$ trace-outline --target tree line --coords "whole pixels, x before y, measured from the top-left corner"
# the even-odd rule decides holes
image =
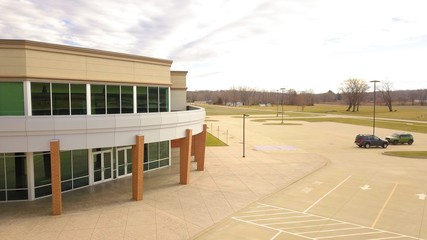
[[[324,93],[316,94],[311,90],[298,91],[294,89],[284,89],[272,91],[266,90],[262,90],[245,86],[233,87],[228,90],[221,90],[213,91],[209,90],[195,91],[187,91],[187,102],[203,102],[211,104],[235,106],[246,105],[259,105],[263,104],[268,105],[293,105],[298,107],[303,111],[305,106],[309,106],[321,103],[342,104],[347,106],[347,111],[358,111],[361,104],[373,103],[374,94],[371,84],[361,79],[351,78],[342,82],[338,94],[331,91]],[[409,90],[393,90],[393,83],[389,81],[385,81],[376,83],[375,100],[376,104],[388,106],[389,111],[393,111],[393,105],[416,105],[427,106],[427,89]]]

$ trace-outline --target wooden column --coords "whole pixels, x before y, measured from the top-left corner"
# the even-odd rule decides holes
[[[143,198],[143,182],[144,164],[143,166],[144,160],[144,136],[136,136],[136,144],[132,146],[132,196],[133,200],[138,201],[142,200]]]
[[[61,215],[62,211],[62,204],[61,181],[61,177],[60,154],[60,144],[59,140],[54,140],[50,142],[50,155],[51,173],[51,177],[52,199],[52,215]]]
[[[186,137],[181,140],[180,143],[180,184],[184,184],[185,185],[189,183],[190,171],[191,152],[192,138],[192,130],[187,128],[186,133]]]
[[[204,169],[205,156],[206,142],[206,136],[207,126],[205,123],[203,126],[203,131],[195,136],[194,147],[194,153],[195,159],[197,163],[197,170],[199,171],[203,171]]]

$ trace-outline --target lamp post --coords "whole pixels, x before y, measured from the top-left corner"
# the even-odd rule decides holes
[[[245,158],[245,117],[246,117],[250,116],[246,114],[243,114],[243,158]]]
[[[283,116],[283,106],[284,102],[283,95],[285,88],[280,88],[282,94],[281,95],[281,124],[285,123],[282,121],[284,121]]]
[[[373,105],[373,134],[375,137],[375,123],[376,107],[376,83],[381,81],[377,80],[371,80],[373,81],[369,81],[374,83],[374,90]]]
[[[277,107],[276,111],[277,109],[276,113],[276,117],[278,117],[278,113],[279,115],[278,111],[279,99],[278,101],[279,97],[279,90],[276,90],[276,109]]]

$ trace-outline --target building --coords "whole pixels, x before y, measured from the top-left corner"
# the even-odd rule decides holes
[[[186,71],[171,71],[172,61],[133,55],[90,49],[22,40],[0,40],[0,201],[32,200],[52,195],[52,214],[61,214],[62,192],[69,191],[132,175],[133,199],[141,201],[143,194],[143,172],[169,166],[171,162],[171,147],[180,147],[180,167],[181,184],[187,184],[189,180],[189,160],[194,153],[198,170],[204,170],[204,149],[206,129],[204,124],[205,113],[203,109],[187,106],[186,101]]]

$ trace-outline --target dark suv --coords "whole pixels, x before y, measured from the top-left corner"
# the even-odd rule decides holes
[[[385,138],[388,142],[393,144],[395,145],[400,143],[401,144],[407,143],[410,145],[412,145],[414,141],[412,134],[406,133],[394,133],[394,134]]]
[[[380,147],[387,148],[387,147],[389,143],[388,142],[377,137],[373,135],[363,134],[358,134],[355,139],[354,143],[360,147],[370,148],[371,147]]]

